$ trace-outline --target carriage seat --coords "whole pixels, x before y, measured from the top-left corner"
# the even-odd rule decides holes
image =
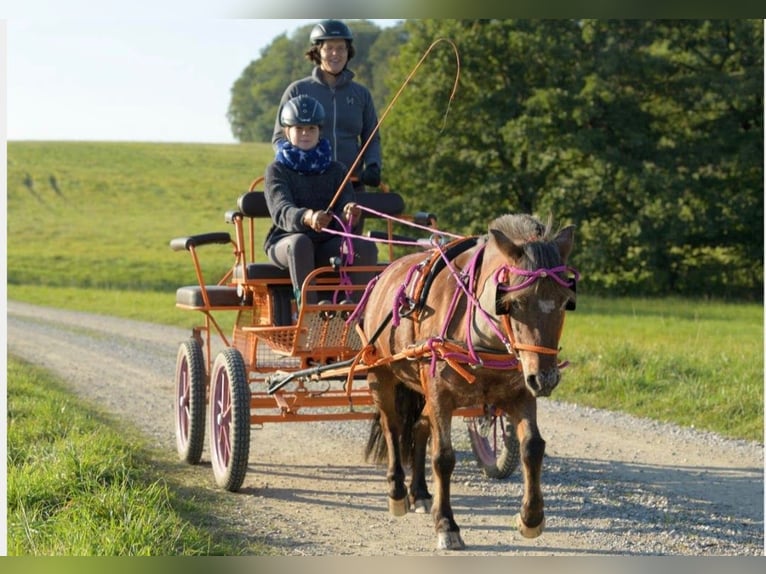
[[[394,216],[401,215],[404,211],[404,199],[396,192],[365,192],[357,194],[356,200],[360,205],[384,214]],[[228,211],[225,215],[225,220],[230,223],[238,216],[253,218],[271,218],[263,191],[247,191],[239,197],[237,202],[238,210]],[[253,280],[258,281],[281,280],[289,280],[289,270],[281,268],[272,263],[248,263],[243,274],[242,267],[235,268],[233,277],[235,281],[244,281]],[[365,214],[369,217],[375,217],[374,215]]]
[[[404,212],[404,199],[396,192],[364,192],[356,195],[356,202],[362,206],[390,216],[398,216]],[[239,215],[252,218],[270,218],[270,216],[263,191],[248,191],[240,196],[237,203],[238,211],[231,211],[226,213],[226,220],[230,223],[235,215]],[[366,214],[367,217],[375,217],[371,214]]]
[[[236,287],[216,285],[206,286],[209,301],[212,308],[225,308],[238,307],[249,304],[250,294],[246,292],[243,296],[240,296]],[[176,304],[181,307],[200,309],[204,308],[205,304],[202,292],[202,287],[198,285],[179,287],[176,291]]]

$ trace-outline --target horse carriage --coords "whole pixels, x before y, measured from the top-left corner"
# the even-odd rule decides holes
[[[506,478],[523,462],[526,488],[518,527],[524,536],[537,536],[543,526],[539,478],[544,444],[536,428],[534,399],[548,394],[558,382],[558,344],[565,310],[573,308],[576,272],[565,264],[573,240],[570,227],[552,239],[547,228],[529,216],[499,223],[485,238],[465,238],[438,231],[433,213],[407,214],[401,195],[384,190],[357,195],[366,220],[381,220],[383,230],[366,232],[369,239],[379,241],[389,259],[371,267],[345,266],[340,258],[312,271],[302,287],[302,305],[297,306],[288,271],[269,263],[257,263],[256,227],[269,217],[259,177],[238,200],[236,210],[226,212],[225,221],[233,226],[233,232],[215,232],[172,239],[170,247],[191,255],[198,284],[177,289],[176,307],[201,313],[204,319],[178,349],[175,378],[175,421],[178,455],[189,464],[200,463],[207,433],[214,480],[223,490],[238,491],[247,473],[251,428],[270,423],[369,419],[378,426],[377,448],[371,433],[368,455],[375,449],[389,456],[389,511],[400,516],[413,505],[432,506],[424,478],[426,443],[430,439],[436,491],[434,514],[440,549],[464,547],[449,504],[448,483],[454,460],[449,435],[452,417],[464,419],[476,461],[489,477]],[[228,245],[234,253],[232,266],[214,283],[206,281],[198,250],[209,245]],[[419,422],[426,425],[412,451],[412,485],[406,489],[399,442]],[[407,400],[413,409],[410,426],[398,420],[394,404]],[[439,394],[448,400],[426,400],[442,383],[454,390]],[[221,325],[220,314],[234,314],[231,335]],[[305,292],[318,291],[318,304],[308,304]],[[501,393],[486,385],[508,378]],[[537,246],[535,253],[517,246],[525,242]],[[452,392],[469,381],[470,393]],[[400,399],[394,386],[413,396]],[[372,285],[358,279],[375,275]],[[401,225],[410,227],[406,236],[398,232]],[[408,253],[395,258],[395,247]]]

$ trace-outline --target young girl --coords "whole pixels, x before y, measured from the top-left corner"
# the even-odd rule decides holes
[[[322,105],[312,96],[300,95],[285,102],[280,109],[279,119],[284,131],[285,140],[279,144],[275,159],[266,169],[264,183],[265,198],[272,220],[272,226],[265,239],[264,248],[271,261],[283,268],[289,269],[296,300],[300,303],[301,288],[306,277],[316,267],[329,265],[331,258],[339,256],[344,237],[322,231],[328,228],[340,230],[340,226],[326,210],[347,174],[344,165],[333,160],[329,140],[319,137],[325,114]],[[362,212],[354,202],[354,190],[348,181],[333,208],[333,213],[351,226],[355,224]],[[374,265],[377,261],[377,248],[373,243],[353,238],[354,265]],[[310,303],[316,303],[316,292],[308,292],[305,299]]]

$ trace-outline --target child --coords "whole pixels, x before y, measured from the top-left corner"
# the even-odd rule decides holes
[[[306,277],[315,267],[330,265],[330,259],[340,255],[344,237],[322,231],[327,228],[340,230],[340,226],[326,210],[347,173],[343,164],[333,160],[328,139],[319,137],[325,114],[322,105],[312,96],[300,95],[285,102],[280,109],[279,119],[285,134],[285,140],[279,144],[275,159],[266,169],[264,183],[265,198],[272,220],[272,226],[265,239],[264,248],[270,260],[280,267],[289,269],[296,300],[300,303],[301,288]],[[362,212],[354,202],[354,193],[351,183],[347,182],[331,211],[352,227],[358,220]],[[353,237],[354,264],[366,266],[377,263],[377,248],[375,244]],[[316,303],[316,292],[306,292],[307,303]],[[361,282],[360,278],[355,278],[355,282]]]

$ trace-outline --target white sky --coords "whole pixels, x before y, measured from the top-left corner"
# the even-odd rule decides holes
[[[278,35],[285,32],[290,36],[295,29],[318,20],[175,18],[157,17],[125,18],[103,15],[72,18],[56,17],[55,9],[43,19],[10,18],[6,23],[7,140],[76,140],[234,143],[226,116],[232,86],[247,65]],[[375,20],[381,26],[393,24],[397,20]],[[195,0],[185,6],[194,14]],[[49,4],[44,0],[28,0],[33,3]]]

